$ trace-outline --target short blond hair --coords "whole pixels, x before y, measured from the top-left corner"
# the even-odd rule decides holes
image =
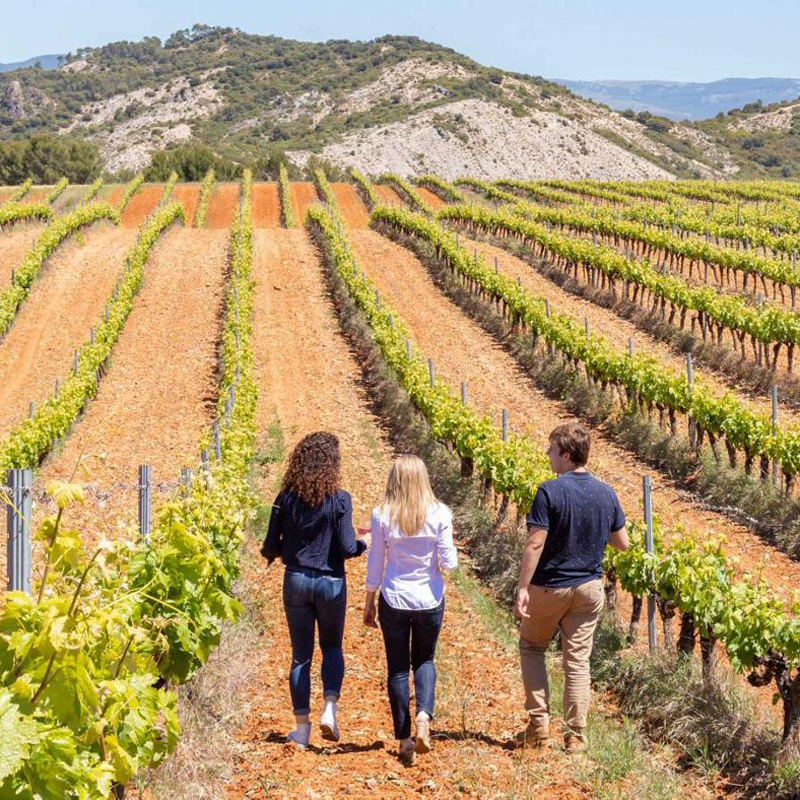
[[[396,523],[405,536],[414,536],[423,528],[429,507],[437,501],[430,484],[427,468],[423,460],[413,455],[402,455],[397,458],[392,466],[388,478],[384,498],[384,507],[387,512],[390,524]]]

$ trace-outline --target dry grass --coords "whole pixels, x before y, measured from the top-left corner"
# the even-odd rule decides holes
[[[247,715],[253,698],[252,689],[257,668],[262,661],[260,656],[270,624],[260,608],[251,601],[255,593],[249,590],[247,579],[248,567],[258,556],[256,543],[252,539],[244,545],[242,575],[235,588],[235,595],[245,606],[245,613],[237,623],[224,628],[219,645],[192,681],[178,690],[178,710],[181,728],[181,737],[176,751],[170,759],[157,769],[143,773],[135,781],[136,788],[128,796],[166,800],[216,800],[224,795],[223,786],[233,773],[242,746],[235,737],[235,732]]]

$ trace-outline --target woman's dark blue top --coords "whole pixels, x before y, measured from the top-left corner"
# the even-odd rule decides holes
[[[338,576],[344,576],[344,559],[361,556],[366,549],[366,542],[356,539],[352,521],[352,501],[348,492],[340,489],[336,494],[326,497],[319,506],[311,507],[290,491],[281,491],[276,497],[272,508],[268,532],[261,549],[262,555],[270,561],[280,557],[287,568],[308,568]]]

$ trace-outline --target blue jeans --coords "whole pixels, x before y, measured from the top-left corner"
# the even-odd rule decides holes
[[[314,647],[315,624],[319,632],[319,643],[322,654],[321,672],[324,697],[339,697],[344,674],[344,661],[342,647],[346,606],[346,579],[322,573],[314,569],[292,568],[285,571],[283,587],[283,603],[289,630],[292,649],[292,662],[289,676],[291,697],[295,716],[310,713],[310,670]]]
[[[388,687],[395,737],[399,740],[411,736],[409,667],[413,668],[416,705],[416,712],[425,711],[432,719],[434,710],[436,675],[434,660],[436,645],[443,620],[444,608],[444,597],[437,608],[425,610],[405,610],[392,608],[381,595],[379,601],[379,620],[384,639],[388,671]]]

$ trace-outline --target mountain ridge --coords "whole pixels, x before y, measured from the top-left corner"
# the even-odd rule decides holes
[[[300,169],[321,159],[337,167],[352,165],[369,172],[395,171],[411,176],[434,171],[448,178],[467,173],[478,177],[639,179],[773,174],[800,161],[800,151],[787,158],[744,147],[753,136],[738,129],[740,117],[714,127],[677,123],[650,113],[617,113],[539,76],[509,72],[481,64],[450,48],[410,36],[384,36],[368,41],[305,42],[199,24],[173,33],[163,42],[155,36],[80,49],[55,70],[25,68],[0,74],[0,140],[22,139],[41,132],[95,141],[107,174],[123,176],[145,169],[156,152],[187,143],[206,144],[220,157],[243,164],[283,154]],[[781,126],[786,112],[778,112]]]

